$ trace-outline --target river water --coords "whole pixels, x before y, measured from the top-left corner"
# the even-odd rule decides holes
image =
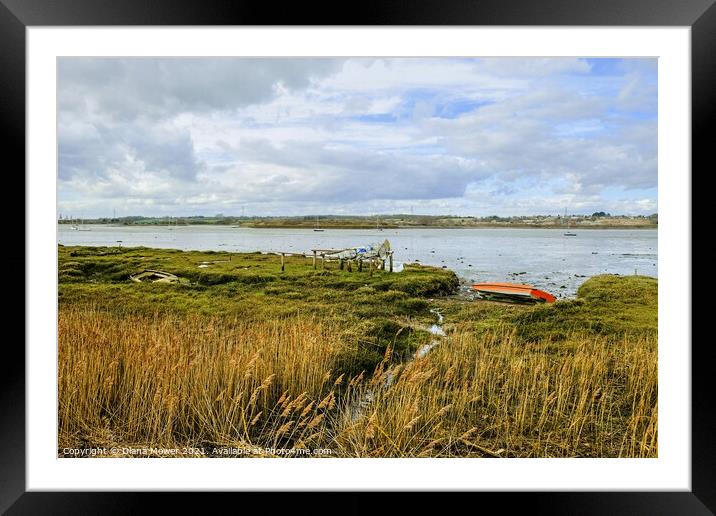
[[[590,276],[605,273],[627,275],[635,273],[658,277],[657,230],[575,230],[576,236],[564,236],[564,229],[439,229],[435,228],[391,229],[326,229],[322,232],[305,229],[264,229],[223,226],[155,226],[87,225],[81,230],[74,230],[68,225],[58,225],[58,243],[65,245],[112,246],[141,246],[190,250],[208,250],[242,252],[275,251],[310,253],[311,249],[344,248],[379,243],[388,238],[394,251],[396,271],[405,263],[415,262],[453,269],[466,284],[485,281],[506,281],[532,284],[561,298],[574,296],[579,285]]]

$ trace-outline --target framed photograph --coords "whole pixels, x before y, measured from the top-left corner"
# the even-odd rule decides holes
[[[408,11],[385,2],[350,19],[302,10],[275,13],[244,4],[210,9],[190,2],[127,7],[94,2],[1,1],[3,119],[8,147],[25,171],[25,347],[4,375],[2,509],[19,514],[68,511],[90,492],[93,508],[141,503],[135,491],[465,491],[487,496],[515,496],[536,512],[709,514],[715,506],[712,408],[705,370],[713,353],[691,340],[691,180],[694,166],[705,166],[708,128],[712,125],[716,10],[710,1],[689,1],[680,6],[570,3],[430,4]]]

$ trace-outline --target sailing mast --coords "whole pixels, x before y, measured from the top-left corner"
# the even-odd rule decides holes
[[[570,231],[570,225],[571,221],[567,220],[567,210],[565,207],[565,213],[564,217],[567,231],[564,234],[564,236],[577,236],[576,233]]]

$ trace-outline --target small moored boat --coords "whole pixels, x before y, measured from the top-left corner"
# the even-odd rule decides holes
[[[483,299],[498,301],[525,303],[553,303],[557,297],[538,289],[531,285],[508,283],[478,283],[472,285],[472,289],[476,291]]]

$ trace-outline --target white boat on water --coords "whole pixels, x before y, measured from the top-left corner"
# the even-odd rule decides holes
[[[90,231],[91,229],[84,226],[83,219],[81,219],[80,225],[75,228],[79,231]]]

